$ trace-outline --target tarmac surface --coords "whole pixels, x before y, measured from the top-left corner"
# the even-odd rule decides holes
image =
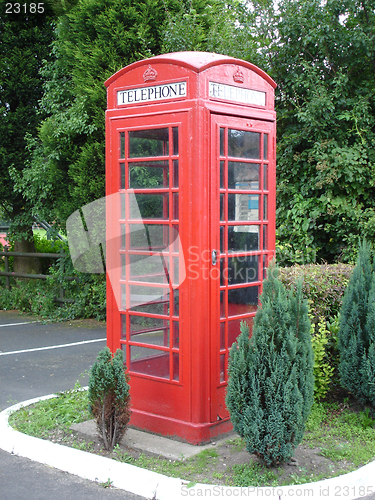
[[[88,371],[95,360],[98,353],[106,344],[106,326],[93,321],[77,321],[53,324],[36,322],[36,318],[32,316],[22,315],[14,311],[0,311],[0,412],[15,403],[73,388],[78,379],[83,386],[88,382]],[[105,488],[98,484],[21,457],[15,456],[0,449],[0,500],[50,500],[54,498],[58,500],[143,500],[146,498],[122,490]]]
[[[114,461],[13,432],[16,436],[10,450],[14,451],[15,455],[2,450],[2,442],[7,440],[9,432],[0,430],[0,500],[46,500],[52,498],[82,500],[152,500],[159,499],[176,500],[183,497],[226,498],[232,497],[259,498],[269,497],[282,498],[335,498],[375,500],[375,487],[375,461],[360,470],[340,478],[288,488],[284,487],[277,490],[271,488],[247,489],[220,488],[213,486],[197,485],[189,489],[179,480],[169,478],[125,464],[119,464]],[[88,372],[98,353],[105,345],[105,326],[94,321],[78,321],[54,324],[37,322],[35,317],[20,315],[15,311],[8,312],[0,311],[0,411],[16,403],[73,388],[77,380],[83,385],[88,385]],[[179,453],[180,443],[164,443],[153,437],[135,433],[132,438],[137,439],[141,446],[153,446],[155,450],[170,447],[170,453]],[[104,488],[99,481],[82,479],[89,476],[84,470],[97,470],[97,477],[102,472],[107,479],[107,466],[110,475],[115,478],[113,485],[120,484],[120,488]],[[126,491],[126,485],[132,483],[134,492],[145,492],[147,483],[159,485],[158,495],[140,496]],[[35,461],[16,455],[26,449],[26,456],[33,457]],[[37,462],[49,455],[49,466]],[[70,472],[62,472],[59,468]]]

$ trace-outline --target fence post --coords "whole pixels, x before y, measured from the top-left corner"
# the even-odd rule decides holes
[[[9,272],[9,258],[6,254],[4,257],[5,265],[5,272]],[[10,277],[8,276],[6,276],[6,289],[10,290]],[[4,252],[7,253],[9,249],[10,248],[6,245],[4,245]]]
[[[59,252],[60,254],[60,268],[61,276],[65,275],[64,274],[64,261],[63,257],[64,255],[64,251],[61,247]],[[63,287],[61,283],[60,282],[59,297],[60,298],[62,302],[63,301],[65,294],[64,288]]]

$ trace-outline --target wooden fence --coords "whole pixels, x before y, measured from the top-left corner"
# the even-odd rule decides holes
[[[0,276],[5,276],[6,280],[6,288],[10,289],[10,277],[18,278],[39,279],[46,280],[50,275],[38,274],[31,274],[11,272],[9,270],[9,257],[18,256],[16,257],[35,258],[44,258],[57,259],[61,258],[60,263],[60,269],[63,275],[64,271],[64,264],[63,260],[64,252],[56,253],[34,253],[12,252],[9,251],[7,246],[4,246],[4,251],[0,252],[0,256],[4,258],[5,267],[5,271],[0,271]],[[66,299],[64,296],[64,290],[61,285],[59,288],[59,297],[56,297],[54,301],[63,303],[66,302],[74,302],[74,299]],[[63,278],[67,281],[73,281],[78,278],[67,276]]]

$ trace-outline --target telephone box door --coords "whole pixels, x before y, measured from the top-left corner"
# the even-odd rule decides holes
[[[229,351],[240,332],[241,321],[248,323],[251,332],[261,290],[261,282],[265,275],[265,268],[273,256],[274,238],[275,215],[274,196],[275,185],[274,130],[275,124],[271,122],[216,115],[211,115],[211,150],[211,241],[212,257],[210,278],[211,282],[211,317],[212,375],[211,422],[230,417],[224,402],[228,377],[227,372]]]

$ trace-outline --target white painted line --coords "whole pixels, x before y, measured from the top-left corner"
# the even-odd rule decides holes
[[[42,400],[49,399],[56,395],[40,397],[17,404],[5,410],[0,413],[0,449],[13,454],[24,457],[86,479],[100,483],[110,481],[114,487],[148,498],[152,498],[156,500],[179,500],[188,497],[218,498],[223,499],[244,497],[253,500],[270,497],[286,499],[305,498],[313,499],[342,498],[346,500],[353,500],[371,494],[374,490],[375,462],[370,463],[353,472],[326,480],[298,485],[266,487],[231,487],[198,483],[190,488],[187,487],[187,481],[176,478],[171,478],[158,473],[100,456],[23,434],[13,429],[8,422],[9,417],[13,412]]]
[[[34,323],[39,323],[39,321],[31,321],[27,322],[16,323],[6,324],[2,324],[1,323],[0,328],[3,327],[7,327],[23,325]]]
[[[38,348],[34,348],[16,351],[4,352],[0,352],[0,356],[18,354],[32,352],[46,350],[55,349],[74,346],[80,345],[97,342],[101,342],[106,340],[106,338],[101,338],[103,339],[96,339],[83,341],[72,343],[59,345],[42,347]]]

